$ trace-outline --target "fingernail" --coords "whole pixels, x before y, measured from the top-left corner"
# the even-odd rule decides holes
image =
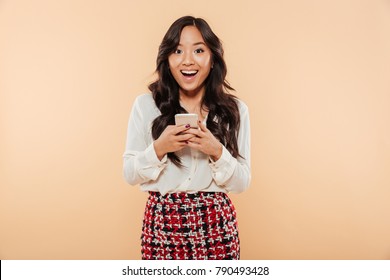
[[[188,124],[184,127],[186,128],[190,128],[190,124]]]

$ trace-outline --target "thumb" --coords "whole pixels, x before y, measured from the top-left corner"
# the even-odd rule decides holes
[[[204,125],[202,121],[198,120],[198,124],[200,129],[202,130],[200,131],[206,132],[207,131],[207,127]]]

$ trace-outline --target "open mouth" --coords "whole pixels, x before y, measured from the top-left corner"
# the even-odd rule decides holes
[[[181,73],[186,77],[191,77],[195,76],[198,72],[198,70],[181,70]]]

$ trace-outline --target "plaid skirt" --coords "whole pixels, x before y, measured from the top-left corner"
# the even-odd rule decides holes
[[[157,192],[150,192],[146,205],[141,236],[142,254],[142,260],[208,260],[239,259],[240,248],[235,208],[228,196],[224,193],[217,192],[179,193],[174,193],[163,195]]]

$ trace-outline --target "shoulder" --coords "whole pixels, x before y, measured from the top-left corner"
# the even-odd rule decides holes
[[[243,101],[237,98],[235,99],[238,107],[239,111],[241,115],[247,114],[249,111],[249,109],[246,103]]]
[[[138,95],[135,100],[134,103],[140,106],[150,105],[154,104],[154,100],[151,93],[143,93],[145,94]]]
[[[141,110],[152,111],[150,110],[154,111],[158,110],[155,104],[153,97],[151,93],[145,93],[136,97],[136,98],[134,101],[134,106],[139,109]]]
[[[135,114],[145,119],[153,119],[160,115],[160,111],[159,110],[155,104],[153,97],[151,93],[145,93],[147,94],[142,94],[136,97],[133,103],[132,108],[132,114]]]

